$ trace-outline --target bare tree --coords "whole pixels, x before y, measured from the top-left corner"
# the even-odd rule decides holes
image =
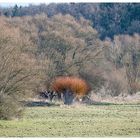
[[[115,37],[113,42],[109,41],[106,41],[105,45],[110,47],[106,47],[105,54],[105,56],[107,59],[109,61],[115,66],[116,70],[123,69],[125,70],[125,75],[127,83],[127,89],[129,94],[131,94],[136,93],[138,89],[136,88],[135,87],[136,83],[137,85],[139,81],[140,69],[140,61],[139,63],[140,55],[140,36],[137,34],[136,33],[133,37],[126,35],[117,36]]]

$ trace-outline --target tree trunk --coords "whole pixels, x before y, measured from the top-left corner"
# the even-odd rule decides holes
[[[64,104],[65,104],[69,105],[73,103],[74,95],[70,90],[66,90],[63,94],[63,96]]]

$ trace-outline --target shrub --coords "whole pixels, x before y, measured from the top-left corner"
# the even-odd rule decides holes
[[[134,91],[131,93],[135,93],[139,91],[140,91],[140,83],[136,82],[134,82],[130,84],[130,90]]]
[[[105,75],[104,76],[106,80],[104,87],[100,90],[101,91],[99,92],[104,91],[104,93],[103,92],[100,94],[104,94],[113,96],[119,96],[121,94],[125,94],[127,91],[127,82],[125,77],[125,73],[123,69],[122,71],[120,70],[116,70],[112,71],[109,71],[111,72]]]
[[[23,109],[21,105],[14,97],[8,96],[0,96],[0,119],[4,119],[6,120],[13,119],[17,118],[16,119],[21,117],[23,114]]]
[[[24,38],[25,34],[20,32],[18,27],[14,27],[10,22],[11,19],[7,19],[1,16],[0,21],[0,119],[10,119],[14,117],[18,117],[22,114],[21,111],[21,107],[18,101],[18,100],[22,100],[26,97],[29,97],[29,93],[30,95],[34,89],[35,82],[35,72],[33,69],[35,65],[33,67],[34,61],[32,64],[31,58],[33,57],[29,57],[28,53],[26,48],[31,44],[29,40],[28,42],[25,37]]]
[[[90,89],[88,85],[85,80],[75,77],[67,77],[69,76],[63,77],[63,76],[61,77],[57,77],[52,83],[52,87],[51,85],[52,90],[56,91],[58,93],[63,93],[64,101],[65,104],[70,104],[72,103],[74,98],[76,97],[78,98],[83,96],[87,94]]]
[[[80,76],[85,79],[89,84],[91,88],[92,86],[92,91],[93,89],[95,93],[96,92],[100,90],[103,85],[104,87],[105,82],[105,78],[103,77],[103,73],[101,69],[97,68],[93,68],[95,69],[91,69],[84,71],[86,72],[82,71],[80,72]]]

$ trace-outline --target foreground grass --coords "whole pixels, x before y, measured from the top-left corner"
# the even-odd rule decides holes
[[[107,105],[98,105],[86,106],[80,105],[82,106],[62,107],[58,106],[52,107],[27,107],[25,111],[25,113],[23,119],[19,120],[6,121],[0,120],[0,136],[3,137],[9,137],[13,136],[20,137],[39,137],[43,136],[48,137],[89,137],[108,136],[106,137],[113,136],[122,136],[120,137],[125,136],[125,137],[130,136],[134,137],[136,136],[140,136],[140,105],[109,105],[105,104]]]

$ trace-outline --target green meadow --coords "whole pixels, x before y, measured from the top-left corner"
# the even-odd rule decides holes
[[[10,121],[0,120],[0,136],[3,137],[140,137],[140,104],[98,104],[96,105],[83,105],[61,106],[54,105],[50,106],[34,106],[26,107],[23,118],[19,120],[12,120]]]

